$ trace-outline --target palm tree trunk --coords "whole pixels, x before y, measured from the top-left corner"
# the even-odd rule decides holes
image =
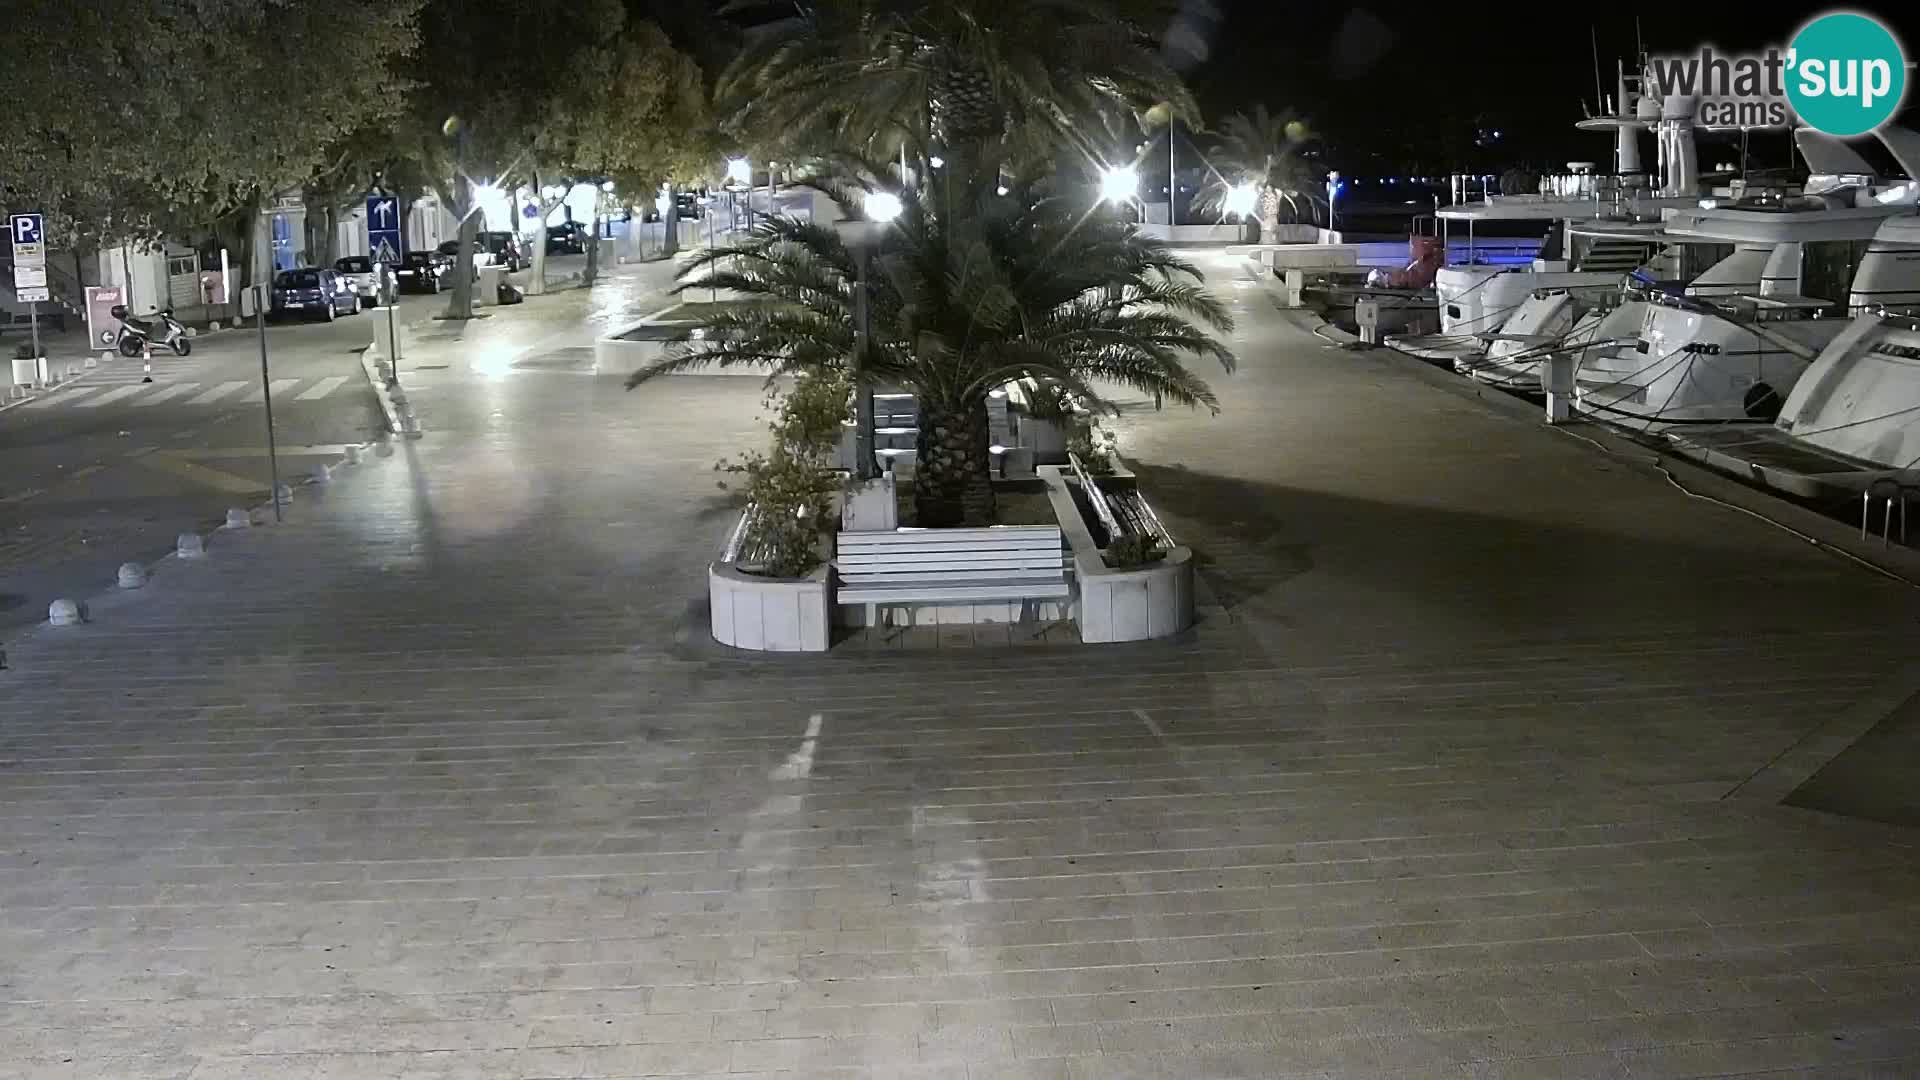
[[[914,489],[917,524],[922,527],[983,526],[994,524],[995,500],[990,477],[990,430],[985,400],[977,400],[957,409],[922,400],[918,434]]]
[[[1278,243],[1280,198],[1277,191],[1270,186],[1263,186],[1259,195],[1261,242],[1265,244]]]

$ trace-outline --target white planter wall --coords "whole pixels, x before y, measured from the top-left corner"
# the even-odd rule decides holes
[[[1108,568],[1097,552],[1075,555],[1078,581],[1078,623],[1083,641],[1092,644],[1153,639],[1180,633],[1192,625],[1194,617],[1192,550],[1177,545],[1160,562],[1139,568],[1123,570]]]
[[[800,580],[766,578],[745,573],[729,562],[714,562],[709,569],[712,637],[721,643],[742,649],[781,652],[825,652],[829,645],[830,587],[824,565],[808,578]]]
[[[1193,551],[1177,545],[1160,561],[1140,568],[1116,569],[1107,566],[1069,491],[1061,466],[1044,466],[1037,470],[1047,484],[1048,496],[1075,560],[1075,616],[1084,643],[1109,643],[1167,637],[1188,629],[1194,621]]]

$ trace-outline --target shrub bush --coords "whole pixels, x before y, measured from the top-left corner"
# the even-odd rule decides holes
[[[1127,534],[1111,541],[1102,551],[1103,558],[1109,566],[1118,569],[1136,568],[1162,560],[1167,553],[1156,538],[1141,534]]]
[[[823,372],[802,377],[785,396],[771,391],[766,403],[777,410],[769,428],[773,443],[768,453],[750,452],[731,462],[718,462],[716,469],[743,478],[738,486],[751,508],[744,548],[757,556],[760,565],[751,571],[769,577],[798,578],[809,574],[821,561],[821,536],[838,525],[833,510],[833,495],[843,490],[844,482],[832,465],[850,403],[850,384],[842,374]],[[722,479],[721,489],[732,487]]]

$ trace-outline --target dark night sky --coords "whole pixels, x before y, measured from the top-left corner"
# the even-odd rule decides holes
[[[1477,122],[1503,130],[1503,145],[1473,164],[1493,170],[1525,160],[1554,167],[1568,160],[1609,161],[1609,139],[1572,128],[1595,93],[1589,24],[1594,18],[1606,91],[1612,94],[1614,61],[1634,57],[1634,15],[1626,5],[1555,5],[1555,10],[1519,3],[1328,3],[1324,0],[1211,0],[1216,16],[1209,17],[1207,0],[1185,0],[1188,21],[1208,43],[1208,56],[1186,72],[1210,119],[1263,101],[1272,109],[1292,108],[1309,117],[1328,142],[1330,163],[1364,170],[1375,153],[1385,168],[1439,170],[1440,139],[1469,140]],[[1876,15],[1896,26],[1911,57],[1920,50],[1920,18],[1890,14],[1920,5],[1872,2],[1857,5],[1787,4],[1650,5],[1640,16],[1640,30],[1652,51],[1685,52],[1709,43],[1732,50],[1783,43],[1811,16],[1838,8]],[[1908,126],[1918,123],[1920,89],[1909,88]],[[1777,149],[1755,142],[1756,151],[1785,155],[1785,136],[1773,136]]]

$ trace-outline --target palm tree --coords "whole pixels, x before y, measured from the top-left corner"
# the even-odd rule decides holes
[[[1241,184],[1251,184],[1255,190],[1263,242],[1276,242],[1282,204],[1297,218],[1303,205],[1312,221],[1314,177],[1299,152],[1312,138],[1307,125],[1290,110],[1276,115],[1260,104],[1251,114],[1237,113],[1227,117],[1220,127],[1218,144],[1213,158],[1219,169],[1215,182],[1201,193],[1201,201],[1219,206],[1228,190]]]
[[[993,523],[986,400],[989,392],[1018,378],[1056,379],[1093,407],[1109,407],[1094,384],[1113,383],[1164,402],[1218,410],[1213,392],[1184,363],[1189,357],[1210,356],[1231,371],[1233,355],[1208,332],[1232,328],[1225,307],[1201,286],[1196,268],[1106,213],[1088,214],[1084,201],[1055,194],[1042,181],[1016,180],[1005,197],[994,194],[997,172],[973,181],[964,214],[935,213],[917,191],[899,191],[904,206],[869,274],[869,347],[862,366],[866,378],[913,392],[920,412],[914,497],[921,526]],[[770,364],[775,375],[846,371],[855,345],[855,257],[832,227],[784,217],[762,221],[747,240],[730,249],[699,254],[683,272],[680,290],[720,288],[769,303],[739,305],[707,315],[690,337],[628,380],[629,388],[668,372],[741,364]],[[848,218],[856,218],[860,186],[844,180],[826,186]]]
[[[1135,113],[1158,104],[1184,119],[1197,115],[1191,97],[1154,42],[1153,32],[1168,25],[1172,10],[1161,0],[820,0],[796,7],[800,14],[762,29],[718,82],[734,127],[743,133],[779,132],[799,150],[845,149],[884,159],[906,146],[922,157],[940,153],[961,186],[989,143],[1004,143],[1017,163],[1045,161],[1069,146],[1098,157],[1089,132],[1118,106]]]

